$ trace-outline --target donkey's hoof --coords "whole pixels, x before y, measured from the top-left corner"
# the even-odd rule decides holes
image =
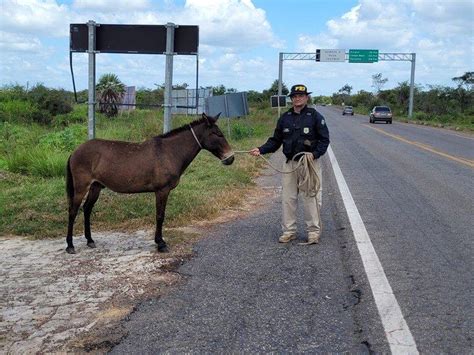
[[[91,242],[87,243],[87,246],[91,248],[96,248],[95,242]]]
[[[73,247],[67,247],[66,250],[67,253],[72,254],[76,254],[75,248]]]
[[[157,246],[158,252],[165,253],[169,252],[169,250],[166,244],[162,245],[159,245]]]

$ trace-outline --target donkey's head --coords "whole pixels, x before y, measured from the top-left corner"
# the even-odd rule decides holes
[[[229,144],[224,136],[222,132],[217,125],[216,122],[220,115],[220,112],[216,117],[207,116],[204,112],[201,117],[203,118],[200,130],[199,138],[199,142],[202,148],[208,150],[214,155],[221,160],[223,164],[228,165],[232,164],[234,160],[234,154]]]

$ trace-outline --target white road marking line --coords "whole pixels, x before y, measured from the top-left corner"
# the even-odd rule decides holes
[[[353,198],[330,145],[328,151],[329,156],[339,189],[344,203],[357,245],[375,301],[385,332],[392,354],[418,354],[416,344],[401,311],[401,310],[379,260]]]

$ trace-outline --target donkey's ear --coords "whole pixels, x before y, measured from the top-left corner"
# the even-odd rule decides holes
[[[204,119],[207,125],[210,126],[212,121],[211,122],[212,117],[208,116],[203,112],[202,115],[202,119]]]
[[[202,115],[202,118],[206,120],[207,124],[210,125],[215,124],[221,113],[214,117],[210,116],[207,116],[204,112]]]

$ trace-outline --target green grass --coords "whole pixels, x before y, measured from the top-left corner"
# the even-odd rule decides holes
[[[421,124],[425,125],[458,130],[463,131],[474,131],[474,115],[464,114],[442,114],[444,115],[427,114],[419,112],[414,112],[412,118],[404,117],[400,117],[399,120],[410,123]]]
[[[0,235],[19,235],[41,238],[65,236],[67,225],[67,207],[64,175],[67,158],[75,147],[87,139],[86,123],[65,122],[67,124],[55,125],[49,128],[42,125],[0,122],[0,227]],[[241,202],[245,195],[243,191],[252,186],[252,178],[263,164],[262,160],[258,160],[246,154],[237,155],[233,165],[225,166],[209,152],[205,151],[200,153],[184,173],[177,188],[171,192],[167,207],[165,226],[180,226],[192,221],[212,218],[227,207]],[[104,188],[93,212],[92,221],[93,231],[106,230],[129,230],[155,227],[155,198],[153,193],[121,195]],[[141,141],[162,133],[163,116],[159,111],[137,110],[112,119],[97,115],[97,138],[133,141]],[[235,150],[246,150],[263,143],[272,132],[276,121],[276,111],[252,109],[250,117],[230,121],[231,136],[226,138]],[[191,121],[197,117],[173,116],[173,128]],[[83,218],[79,215],[75,227],[75,235],[82,232]],[[228,136],[227,118],[218,121],[224,134]],[[70,115],[77,117],[75,111],[83,112],[83,107],[79,106]]]

